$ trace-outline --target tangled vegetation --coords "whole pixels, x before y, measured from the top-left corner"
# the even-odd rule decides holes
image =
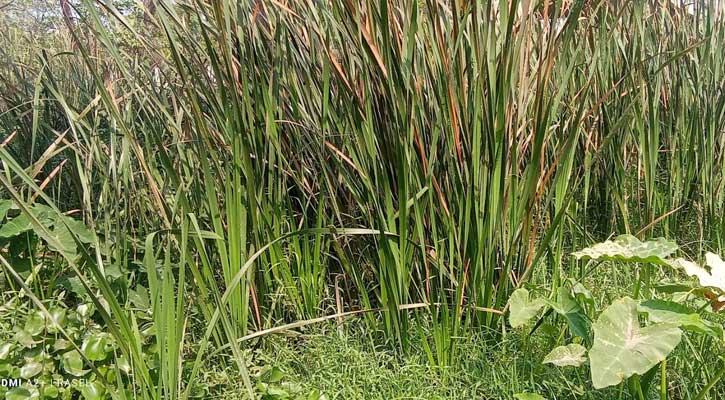
[[[270,399],[443,398],[719,399],[725,396],[724,309],[725,305],[725,7],[722,0],[515,0],[504,1],[352,0],[62,0],[58,2],[11,0],[0,8],[0,282],[0,395],[8,399],[52,398],[119,399],[254,398]]]

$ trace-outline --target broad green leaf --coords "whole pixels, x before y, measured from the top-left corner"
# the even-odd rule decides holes
[[[93,234],[91,230],[81,221],[75,219],[64,215],[57,218],[54,224],[55,226],[64,224],[67,225],[68,229],[76,235],[80,242],[85,243],[93,243]]]
[[[120,356],[116,358],[116,362],[115,363],[118,368],[123,372],[127,374],[131,373],[131,367],[128,361],[129,360],[122,356]]]
[[[49,243],[48,247],[52,250],[65,254],[66,254],[70,257],[74,257],[76,254],[76,243],[69,229],[64,225],[64,224],[60,223],[54,225],[50,231],[50,235],[57,241],[58,246]]]
[[[514,394],[514,398],[518,400],[546,400],[544,397],[538,394],[530,393],[516,393],[518,394]]]
[[[719,340],[723,340],[723,334],[722,327],[714,326],[707,321],[702,319],[700,315],[681,304],[670,301],[660,300],[653,299],[641,302],[638,307],[639,312],[647,314],[650,322],[657,323],[664,323],[681,327],[691,331],[708,334]]]
[[[106,335],[102,333],[96,333],[85,338],[81,347],[84,354],[89,360],[96,361],[104,360],[107,356],[107,352],[109,343]]]
[[[580,304],[587,305],[593,309],[596,305],[594,298],[590,291],[581,283],[569,278],[569,282],[571,283],[571,292]]]
[[[66,309],[61,307],[55,307],[49,310],[50,316],[50,320],[48,326],[48,331],[52,333],[57,332],[59,328],[63,328],[65,326],[66,314]]]
[[[17,387],[8,391],[5,395],[5,400],[26,400],[37,399],[38,395],[37,390],[32,391],[24,387]]]
[[[569,345],[557,347],[544,357],[543,363],[550,363],[557,366],[581,366],[586,360],[585,356],[586,348],[579,344],[569,344]]]
[[[268,367],[263,369],[260,373],[260,378],[263,382],[270,383],[278,383],[284,378],[284,374],[281,369],[276,367],[272,367],[266,366]]]
[[[53,349],[56,351],[60,351],[68,349],[71,347],[71,342],[67,340],[59,338],[55,341],[53,345]]]
[[[75,376],[79,377],[85,375],[90,370],[83,370],[83,360],[80,353],[76,350],[71,350],[71,351],[64,353],[61,358],[63,369],[68,373]]]
[[[20,234],[28,231],[32,229],[32,224],[30,218],[26,214],[22,214],[15,217],[4,224],[0,228],[0,238],[8,238],[16,236]]]
[[[140,285],[139,284],[135,290],[129,290],[128,297],[130,302],[136,307],[142,310],[150,310],[150,304],[148,292],[146,288]]]
[[[588,259],[612,261],[625,262],[641,262],[652,263],[662,265],[669,265],[667,258],[679,248],[676,242],[663,238],[658,238],[643,242],[631,235],[620,235],[613,241],[605,241],[579,251],[572,253],[577,259]]]
[[[57,285],[62,287],[80,297],[86,297],[87,293],[81,282],[80,278],[76,276],[61,276],[56,282]]]
[[[44,398],[57,398],[60,393],[60,391],[58,387],[53,385],[45,384],[47,385],[43,385],[41,389],[41,393]]]
[[[0,360],[6,360],[9,358],[13,345],[10,343],[4,343],[0,345]]]
[[[36,311],[31,312],[28,318],[25,323],[25,331],[31,335],[36,336],[43,332],[46,326],[46,322],[44,316],[41,312],[36,310]]]
[[[706,256],[706,264],[709,268],[710,271],[694,262],[679,258],[671,264],[676,267],[681,267],[689,275],[698,278],[701,286],[705,287],[716,288],[721,292],[725,293],[725,262],[716,254],[707,251]]]
[[[36,361],[31,361],[25,363],[20,370],[20,374],[21,378],[25,379],[29,379],[39,374],[43,370],[43,366],[42,362]]]
[[[13,203],[11,200],[7,199],[0,199],[0,222],[2,222],[6,215],[9,210],[13,207]]]
[[[91,303],[85,303],[78,306],[77,306],[76,310],[80,316],[84,319],[86,319],[90,317],[95,312],[95,308],[93,304]]]
[[[13,337],[16,342],[28,348],[32,347],[37,343],[33,338],[31,334],[24,329],[23,330],[19,330]]]
[[[574,335],[584,338],[589,337],[589,321],[581,306],[572,295],[568,289],[561,287],[557,292],[557,302],[548,302],[557,313],[565,317],[568,322],[570,330]]]
[[[91,381],[91,382],[81,385],[80,388],[81,393],[84,399],[89,400],[99,400],[104,398],[105,392],[105,388],[100,382],[96,381]]]
[[[30,218],[27,214],[23,213],[11,219],[1,226],[0,227],[0,238],[8,238],[13,237],[33,229],[33,226]],[[50,217],[52,210],[48,207],[36,204],[30,211],[40,223],[47,226],[51,224],[52,220]]]
[[[514,329],[525,324],[538,313],[539,310],[545,305],[545,301],[542,299],[530,300],[528,290],[522,288],[514,291],[509,300],[509,322]]]
[[[593,385],[598,389],[618,384],[624,379],[637,374],[642,375],[658,363],[664,360],[679,343],[681,339],[681,330],[676,326],[668,324],[655,324],[645,327],[640,327],[637,310],[638,302],[628,297],[617,300],[604,310],[593,326],[594,332],[594,343],[589,352],[590,363]]]
[[[104,271],[107,278],[114,280],[124,277],[126,275],[122,269],[121,264],[122,263],[114,263],[110,265]]]

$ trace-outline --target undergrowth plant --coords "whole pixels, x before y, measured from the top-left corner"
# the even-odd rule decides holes
[[[667,398],[669,391],[666,375],[667,357],[683,339],[684,331],[707,335],[714,348],[721,352],[725,351],[725,338],[722,325],[707,319],[706,314],[721,311],[725,286],[721,281],[725,268],[725,262],[712,252],[706,255],[709,270],[683,258],[671,259],[671,255],[679,249],[675,242],[661,238],[643,242],[630,235],[620,235],[613,241],[606,241],[573,253],[576,258],[601,262],[605,261],[638,265],[638,280],[634,287],[633,297],[624,296],[599,309],[595,307],[591,296],[580,283],[572,280],[573,285],[560,288],[555,297],[549,298],[542,297],[532,298],[526,289],[516,289],[509,300],[509,322],[513,328],[521,327],[537,316],[542,308],[548,307],[567,321],[571,343],[554,348],[542,361],[559,367],[580,366],[588,362],[591,373],[592,385],[596,389],[627,383],[632,396],[643,399],[650,398],[650,387],[659,368],[661,376],[659,398]],[[683,270],[689,275],[697,276],[699,281],[693,284],[683,279],[663,282],[651,282],[649,274],[644,274],[645,269],[652,266]],[[701,389],[695,398],[702,399],[722,379],[724,364]],[[701,299],[698,309],[690,309],[689,295]],[[685,296],[672,296],[675,290],[684,292]],[[664,298],[656,295],[665,292]]]

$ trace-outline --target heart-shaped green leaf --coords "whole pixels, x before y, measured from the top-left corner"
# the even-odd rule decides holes
[[[514,329],[525,324],[538,313],[538,312],[545,304],[545,300],[538,298],[534,300],[530,300],[528,290],[521,288],[514,291],[509,299],[509,322]]]
[[[681,330],[676,326],[669,324],[655,324],[642,328],[639,323],[637,309],[637,302],[629,297],[625,297],[616,301],[604,310],[593,326],[594,332],[594,343],[589,352],[592,379],[594,388],[598,389],[618,384],[624,379],[636,374],[642,375],[658,363],[664,360],[679,343],[681,339]]]
[[[103,398],[105,393],[105,388],[102,384],[97,381],[93,381],[83,385],[79,388],[84,399],[89,400],[99,400]]]
[[[36,336],[43,332],[45,328],[45,320],[44,316],[42,312],[36,310],[36,311],[31,312],[26,321],[25,324],[24,330],[32,336]]]
[[[75,376],[79,377],[84,375],[90,370],[84,370],[83,367],[84,363],[82,358],[80,354],[77,350],[73,350],[63,354],[61,358],[63,369],[68,373]]]
[[[575,343],[564,346],[559,346],[554,349],[544,358],[543,363],[550,363],[557,366],[580,366],[587,360],[584,356],[586,353],[586,348],[579,344],[573,344]]]
[[[8,391],[5,395],[5,400],[26,400],[37,399],[38,395],[37,390],[32,391],[24,387],[17,387]]]
[[[17,332],[16,333],[13,338],[15,341],[25,347],[30,348],[34,346],[37,342],[33,338],[31,334],[24,329]]]
[[[13,345],[10,343],[2,343],[4,344],[0,344],[0,361],[3,361],[8,359],[13,348]]]
[[[631,235],[620,235],[613,241],[605,241],[571,254],[578,259],[588,259],[612,261],[625,262],[644,262],[662,265],[669,265],[667,258],[679,248],[676,242],[663,238],[658,238],[643,242]]]
[[[96,361],[104,360],[107,355],[107,348],[109,343],[108,339],[106,335],[102,333],[96,333],[85,338],[81,347],[82,352],[89,360]]]
[[[52,333],[58,332],[59,328],[63,328],[65,326],[66,314],[66,309],[61,307],[55,307],[49,310],[50,316],[48,327],[48,331]]]
[[[42,362],[36,361],[30,361],[32,362],[27,362],[22,366],[20,370],[20,374],[21,378],[25,379],[29,379],[39,374],[43,370],[43,366]]]

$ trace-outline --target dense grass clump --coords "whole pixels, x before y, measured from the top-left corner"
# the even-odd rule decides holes
[[[170,1],[62,0],[59,5],[11,3],[0,20],[0,257],[4,290],[21,300],[12,311],[51,324],[51,330],[23,328],[26,340],[18,341],[14,331],[0,336],[13,347],[0,360],[8,375],[51,376],[55,371],[94,382],[68,393],[129,398],[187,398],[215,391],[275,399],[277,388],[305,398],[391,398],[395,396],[508,398],[523,391],[558,398],[643,398],[670,391],[673,398],[718,398],[723,372],[720,290],[669,267],[670,259],[650,264],[570,258],[569,253],[622,232],[642,240],[663,236],[677,240],[682,258],[699,262],[706,250],[721,254],[725,246],[725,14],[722,1],[518,0],[503,1],[193,0]],[[686,334],[681,345],[693,359],[656,360],[656,368],[592,395],[586,370],[560,371],[540,363],[552,345],[593,342],[553,305],[563,294],[577,301],[587,328],[619,296],[675,302],[703,318],[704,336]],[[544,312],[522,330],[513,329],[505,317],[512,292],[527,286]],[[303,388],[280,388],[274,371],[259,369],[276,350],[290,355],[281,364]],[[304,339],[302,347],[260,339],[275,333],[315,329],[338,338]],[[69,347],[43,352],[36,344],[49,333]],[[53,312],[73,315],[69,331],[53,326]],[[74,330],[76,322],[103,329],[101,337]],[[297,356],[317,359],[317,371],[305,371]],[[21,359],[35,357],[40,369],[22,371]],[[363,383],[343,388],[331,381],[360,378]],[[361,369],[335,372],[348,357]],[[685,388],[671,374],[686,374]]]

